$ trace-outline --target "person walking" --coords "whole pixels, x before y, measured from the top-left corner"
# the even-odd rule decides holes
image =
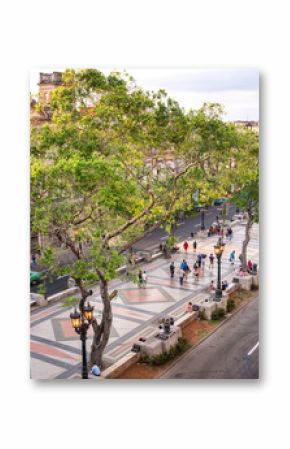
[[[146,288],[147,284],[147,274],[145,270],[144,270],[142,275],[143,281],[143,288]]]
[[[184,272],[180,267],[179,272],[179,281],[181,287],[183,284],[184,276]]]
[[[197,243],[195,240],[193,243],[193,250],[195,254],[196,252],[197,247]]]
[[[143,274],[141,270],[139,270],[138,275],[138,281],[139,287],[140,289],[143,285]]]
[[[195,281],[198,281],[199,279],[200,270],[198,264],[194,269],[194,275]]]
[[[186,253],[187,253],[188,247],[189,246],[187,241],[186,240],[183,244],[183,248],[185,252]]]
[[[33,253],[31,258],[32,260],[32,264],[35,265],[36,265],[36,255],[37,254]]]
[[[233,250],[230,254],[229,259],[229,261],[233,266],[235,262],[235,250]]]
[[[188,265],[187,264],[186,260],[184,258],[181,263],[180,267],[184,272],[186,270]]]
[[[201,266],[201,262],[202,258],[200,254],[197,256],[197,264],[200,269]]]
[[[174,262],[172,261],[169,268],[170,268],[170,277],[173,278],[174,278],[174,274],[175,270]]]
[[[214,255],[211,253],[209,257],[209,269],[213,269],[214,263]]]

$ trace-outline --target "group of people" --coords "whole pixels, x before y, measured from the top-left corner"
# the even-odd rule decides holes
[[[212,282],[211,280],[208,287],[208,291],[211,292],[215,291],[215,287],[213,279]],[[221,286],[222,291],[224,291],[228,288],[228,284],[229,285],[227,280],[223,280],[225,281],[222,281]]]
[[[203,276],[205,271],[205,261],[206,255],[204,254],[199,254],[197,257],[195,262],[194,262],[192,270],[189,268],[188,262],[184,258],[182,261],[179,267],[178,272],[179,281],[180,285],[183,285],[184,280],[188,278],[189,273],[192,271],[192,274],[197,281],[201,275],[202,276]],[[174,261],[172,261],[169,266],[170,272],[170,277],[174,279],[175,272],[175,268]],[[210,256],[210,264],[213,264],[213,260],[214,258],[212,254]]]

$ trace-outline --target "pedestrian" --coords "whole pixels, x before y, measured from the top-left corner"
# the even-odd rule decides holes
[[[186,270],[188,266],[186,261],[184,258],[181,263],[180,267],[184,272]]]
[[[233,265],[234,265],[235,259],[235,250],[233,250],[230,254],[229,258],[229,262]]]
[[[213,269],[214,263],[214,255],[211,253],[209,257],[209,269]]]
[[[212,280],[209,285],[208,287],[208,291],[210,292],[215,290],[214,285],[214,281]]]
[[[221,237],[223,240],[224,236],[224,228],[222,228],[221,231]]]
[[[138,279],[139,287],[140,289],[143,285],[143,274],[141,270],[139,270],[138,275]]]
[[[222,282],[222,290],[226,290],[228,287],[228,282],[229,281],[225,280],[223,281]]]
[[[199,269],[201,266],[201,262],[202,258],[201,254],[198,254],[197,258],[197,262]]]
[[[187,241],[186,240],[183,244],[184,251],[187,253],[188,247],[189,246]]]
[[[198,281],[200,272],[199,267],[198,265],[197,265],[194,270],[194,276],[196,281]]]
[[[233,236],[233,232],[231,226],[229,229],[229,240],[232,240]]]
[[[170,265],[170,277],[173,278],[174,278],[174,274],[175,270],[174,262],[172,261]]]
[[[249,259],[247,264],[249,273],[252,272],[253,265],[251,259],[250,261]]]
[[[195,240],[193,243],[193,250],[195,254],[196,252],[197,247],[197,243]]]
[[[95,375],[96,376],[100,376],[101,372],[99,367],[97,366],[99,365],[94,364],[91,369],[91,374]]]
[[[147,274],[145,270],[143,272],[142,278],[143,276],[143,288],[146,288],[147,284]]]
[[[183,285],[184,275],[184,271],[181,269],[179,269],[179,282],[181,286]]]
[[[32,264],[35,265],[36,265],[36,255],[34,252],[32,255]]]

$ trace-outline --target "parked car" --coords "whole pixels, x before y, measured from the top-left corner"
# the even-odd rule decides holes
[[[37,284],[41,282],[43,278],[44,272],[40,272],[32,271],[30,273],[30,284],[33,285]]]
[[[226,198],[218,198],[220,199],[216,199],[214,202],[214,206],[221,206],[227,201]]]

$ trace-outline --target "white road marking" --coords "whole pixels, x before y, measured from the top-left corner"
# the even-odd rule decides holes
[[[201,225],[199,224],[195,224],[194,227],[199,227]]]
[[[247,355],[249,356],[256,350],[259,345],[259,342],[257,342],[255,346],[249,351]]]

